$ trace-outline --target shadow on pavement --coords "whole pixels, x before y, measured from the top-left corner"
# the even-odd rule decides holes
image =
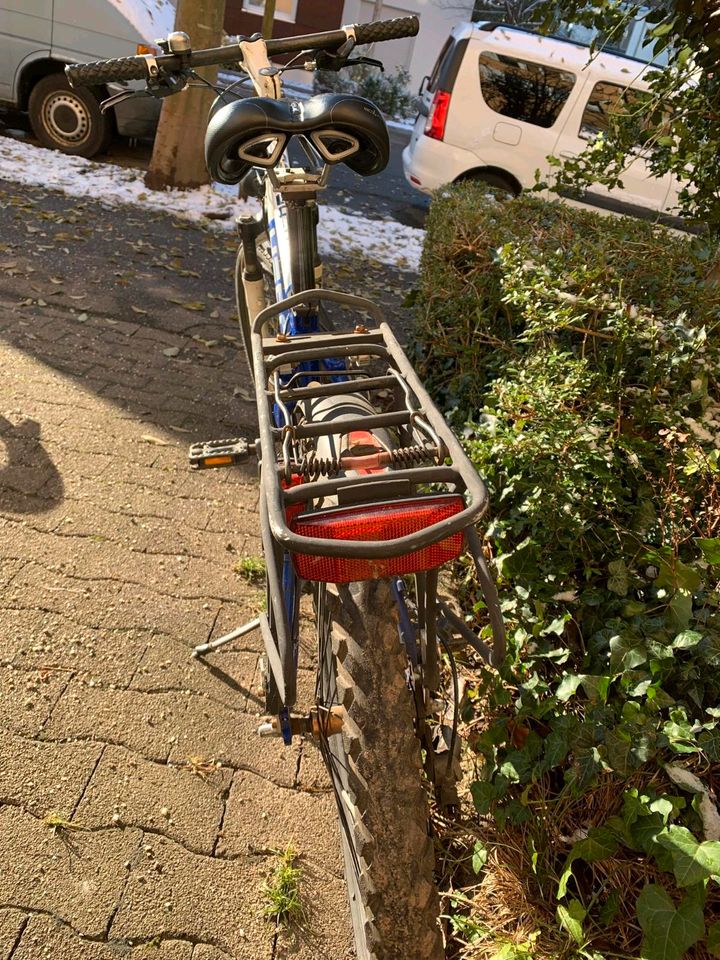
[[[24,514],[44,512],[55,508],[64,499],[64,486],[60,474],[41,443],[39,423],[33,420],[24,420],[15,425],[0,415],[0,510]]]

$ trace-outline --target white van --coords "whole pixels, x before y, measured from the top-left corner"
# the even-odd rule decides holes
[[[152,136],[159,115],[160,102],[153,98],[135,98],[121,104],[108,114],[100,113],[99,101],[126,88],[117,84],[93,91],[69,87],[63,72],[66,63],[123,57],[150,52],[154,39],[165,36],[173,29],[175,12],[172,0],[15,0],[0,0],[0,103],[28,111],[34,132],[43,145],[86,157],[92,156],[107,146],[115,129],[121,134],[132,137]]]
[[[534,186],[538,169],[542,179],[551,178],[553,170],[546,159],[550,154],[562,159],[579,155],[608,125],[608,118],[622,103],[632,105],[648,87],[642,78],[649,68],[645,62],[604,52],[590,60],[588,47],[569,40],[542,36],[528,31],[495,23],[457,25],[447,40],[427,84],[423,84],[420,110],[410,142],[403,152],[404,173],[411,184],[426,194],[447,183],[474,178],[515,193]],[[582,197],[585,202],[629,213],[644,211],[673,211],[681,184],[670,173],[662,177],[652,176],[640,148],[622,177],[623,188],[608,189],[596,184]]]

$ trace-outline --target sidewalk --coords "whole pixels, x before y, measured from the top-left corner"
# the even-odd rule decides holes
[[[254,432],[254,411],[231,304],[232,239],[141,208],[105,210],[96,203],[0,182],[0,622],[4,641],[0,661],[0,960],[102,960],[128,955],[173,960],[352,957],[334,802],[317,751],[311,743],[287,747],[255,736],[262,700],[258,674],[259,637],[252,635],[213,655],[209,666],[190,659],[190,646],[230,630],[261,610],[263,593],[232,570],[242,556],[260,556],[254,468],[192,473],[185,467],[186,446],[196,440]],[[275,851],[291,844],[300,852],[308,928],[298,936],[279,935],[263,918],[263,884],[275,869]],[[355,259],[343,282],[367,292],[367,277],[389,305],[396,305],[410,278]],[[313,692],[312,627],[308,623],[301,658],[301,689],[307,703]],[[53,829],[46,819],[79,827]]]

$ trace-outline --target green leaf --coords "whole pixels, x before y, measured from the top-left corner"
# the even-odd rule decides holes
[[[576,674],[566,674],[561,681],[556,690],[555,695],[560,702],[567,702],[577,691],[582,682],[582,675]]]
[[[609,858],[617,852],[618,846],[617,840],[611,831],[603,827],[590,829],[588,836],[574,845],[570,852],[558,885],[557,898],[560,899],[566,895],[567,884],[572,874],[572,864],[576,859],[581,859],[589,863]]]
[[[681,960],[686,951],[703,936],[705,927],[702,906],[695,897],[687,895],[677,909],[668,894],[662,886],[650,883],[642,890],[637,902],[637,915],[644,934],[641,954],[642,960]]]
[[[600,909],[598,917],[600,924],[604,926],[609,926],[614,920],[617,914],[620,904],[620,891],[616,889],[609,892],[607,899]]]
[[[710,564],[720,564],[720,538],[696,538],[695,543],[700,549],[706,562]]]
[[[720,841],[707,841],[700,843],[687,828],[676,825],[671,825],[657,837],[657,842],[670,852],[676,881],[679,887],[687,887],[701,882],[713,875],[720,874]]]
[[[555,695],[560,702],[565,702],[576,693],[578,688],[582,685],[585,694],[589,700],[598,700],[605,703],[611,678],[605,675],[583,674],[566,674],[561,681],[556,690]]]
[[[674,21],[670,20],[665,20],[653,28],[649,35],[654,38],[664,37],[674,29]]]
[[[489,812],[492,804],[498,797],[497,784],[486,781],[475,781],[470,786],[470,790],[474,805],[478,813],[485,815]]]
[[[653,562],[657,563],[659,567],[659,573],[654,582],[656,587],[666,588],[672,590],[678,590],[692,594],[698,589],[702,581],[700,573],[692,567],[671,556],[668,550],[653,552],[650,556]]]
[[[698,742],[701,749],[706,755],[709,760],[716,762],[720,761],[720,731],[717,727],[711,730],[705,730],[701,732],[698,738]]]
[[[608,570],[610,574],[607,584],[607,589],[612,592],[623,597],[627,595],[629,588],[629,574],[627,566],[623,559],[611,561],[608,565]]]
[[[583,932],[582,924],[587,914],[586,910],[578,900],[572,898],[566,906],[562,904],[558,905],[556,913],[558,921],[561,927],[567,931],[578,946],[583,946],[585,939]]]
[[[702,634],[696,631],[690,630],[684,630],[676,636],[672,642],[671,646],[676,649],[690,649],[698,645],[702,639]]]
[[[635,823],[631,826],[631,836],[634,842],[647,854],[654,854],[656,849],[658,838],[665,828],[666,822],[661,813],[656,812],[649,815],[639,817]]]
[[[482,842],[478,840],[475,844],[473,849],[472,864],[472,868],[475,874],[479,874],[487,862],[488,858],[488,850]]]
[[[632,635],[621,634],[611,637],[609,644],[611,656],[611,669],[616,670],[632,670],[646,663],[648,659],[647,648],[642,640]]]
[[[705,945],[709,953],[714,956],[720,957],[720,921],[718,921],[709,926]]]

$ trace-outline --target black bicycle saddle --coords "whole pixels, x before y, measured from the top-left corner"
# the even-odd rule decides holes
[[[320,94],[305,101],[246,98],[222,105],[216,100],[205,137],[205,159],[212,180],[228,184],[237,184],[252,166],[274,166],[289,139],[296,134],[307,134],[327,163],[343,162],[359,175],[367,176],[381,172],[386,166],[389,158],[389,139],[386,125],[377,107],[366,99],[357,96],[338,94]]]

